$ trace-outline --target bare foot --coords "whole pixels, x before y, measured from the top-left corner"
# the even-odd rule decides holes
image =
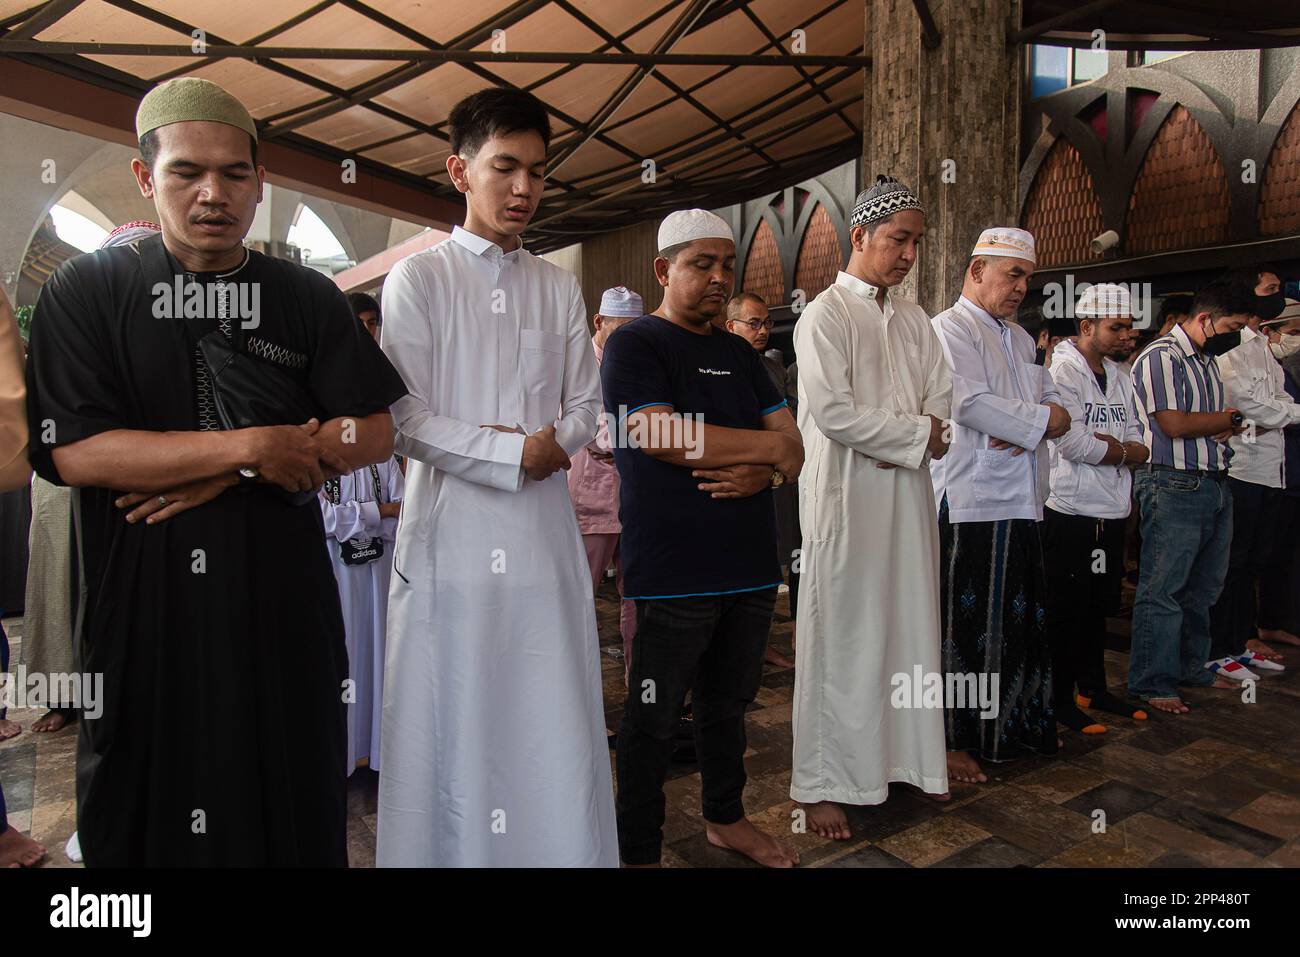
[[[7,719],[0,719],[0,742],[17,736],[22,731],[22,727],[17,722]]]
[[[33,724],[31,730],[38,733],[59,731],[69,723],[68,713],[57,710],[50,710]]]
[[[769,645],[765,650],[764,661],[779,668],[787,669],[794,667],[794,663],[784,656],[773,647]]]
[[[800,807],[805,811],[809,828],[820,836],[834,840],[846,840],[853,836],[844,810],[836,803],[829,800],[810,804],[801,804]]]
[[[1286,630],[1280,629],[1259,629],[1258,633],[1260,641],[1276,644],[1285,644],[1295,646],[1300,646],[1300,638]]]
[[[1246,642],[1246,649],[1253,652],[1257,657],[1266,661],[1270,661],[1279,662],[1283,660],[1283,656],[1261,640],[1251,639]]]
[[[1179,697],[1172,697],[1170,698],[1155,698],[1147,699],[1147,704],[1152,708],[1159,711],[1172,714],[1184,714],[1191,711]]]
[[[0,868],[33,867],[45,857],[45,848],[13,827],[8,827],[4,832],[0,832]]]
[[[742,817],[738,822],[728,825],[720,825],[707,822],[705,826],[707,840],[715,846],[739,852],[766,867],[781,868],[791,868],[797,866],[799,859],[796,853],[786,848],[770,836],[760,831],[746,818]]]
[[[977,761],[968,753],[964,751],[948,751],[947,756],[948,775],[950,779],[965,783],[984,783],[988,780],[986,776],[981,770]]]

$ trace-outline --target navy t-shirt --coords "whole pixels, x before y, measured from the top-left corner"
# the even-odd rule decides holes
[[[692,477],[693,464],[679,466],[655,459],[621,441],[629,414],[647,406],[667,405],[681,415],[702,415],[705,425],[761,430],[763,417],[787,404],[770,379],[757,352],[742,337],[712,328],[708,335],[696,334],[656,315],[646,315],[617,329],[605,343],[601,368],[603,391],[620,483],[621,561],[626,598],[656,598],[722,594],[777,586],[781,581],[773,500],[770,489],[742,499],[715,499],[697,487],[703,480]]]

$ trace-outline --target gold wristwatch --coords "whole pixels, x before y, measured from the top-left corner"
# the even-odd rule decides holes
[[[785,484],[786,478],[783,473],[778,470],[774,470],[770,478],[770,487],[773,489],[780,488]]]

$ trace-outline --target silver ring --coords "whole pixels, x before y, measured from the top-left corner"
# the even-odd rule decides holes
[[[159,495],[158,500],[160,507],[164,507],[169,503],[164,495]]]

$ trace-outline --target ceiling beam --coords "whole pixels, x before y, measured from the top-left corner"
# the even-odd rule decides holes
[[[8,32],[7,36],[16,39],[30,39],[59,21],[81,4],[83,0],[50,0],[30,17]]]
[[[439,196],[422,179],[393,172],[358,157],[355,183],[343,183],[340,164],[349,154],[313,144],[278,141],[264,144],[259,150],[259,160],[267,169],[267,181],[353,207],[445,229],[463,220],[464,206]],[[88,80],[65,75],[15,58],[0,58],[0,112],[127,146],[136,146],[134,119],[139,96]]]
[[[446,63],[510,63],[628,65],[647,67],[666,66],[761,66],[765,67],[828,66],[864,68],[871,64],[867,56],[801,54],[752,55],[734,54],[601,53],[540,51],[499,53],[479,50],[417,50],[374,48],[333,48],[279,47],[207,44],[204,56],[208,59],[230,58],[256,60],[383,60]],[[0,39],[0,55],[24,54],[57,57],[80,56],[195,57],[191,45],[80,41],[66,42],[5,39]]]
[[[1009,39],[1009,45],[1023,44],[1033,40],[1053,30],[1063,27],[1074,25],[1095,14],[1117,5],[1122,0],[1090,0],[1092,1],[1076,8],[1038,22],[1031,24],[1012,34]]]
[[[734,133],[728,121],[710,109],[679,84],[661,71],[656,75],[656,80],[698,111],[714,125]],[[555,0],[556,5],[602,38],[607,46],[612,46],[626,52],[631,51],[620,39],[611,34],[602,26],[584,13],[567,0]],[[768,166],[776,166],[775,160],[760,151],[756,151]],[[737,139],[743,141],[739,135],[735,134]]]
[[[592,115],[579,135],[559,145],[548,163],[548,176],[556,172],[584,145],[593,138],[610,118],[640,86],[653,70],[653,66],[642,66],[634,70]],[[678,40],[686,34],[714,0],[691,0],[688,5],[654,45],[652,54],[666,54]]]
[[[925,48],[932,50],[939,48],[941,36],[931,11],[926,0],[912,0],[922,27],[922,41]]]
[[[773,47],[780,49],[780,41],[767,25],[749,6],[745,5],[742,9],[746,15],[755,26],[767,39]],[[801,65],[795,68],[804,81],[815,87],[812,74]],[[842,111],[836,114],[850,130],[856,133],[856,129],[846,115]],[[820,98],[825,102],[830,102],[830,96],[823,90],[819,90]]]

